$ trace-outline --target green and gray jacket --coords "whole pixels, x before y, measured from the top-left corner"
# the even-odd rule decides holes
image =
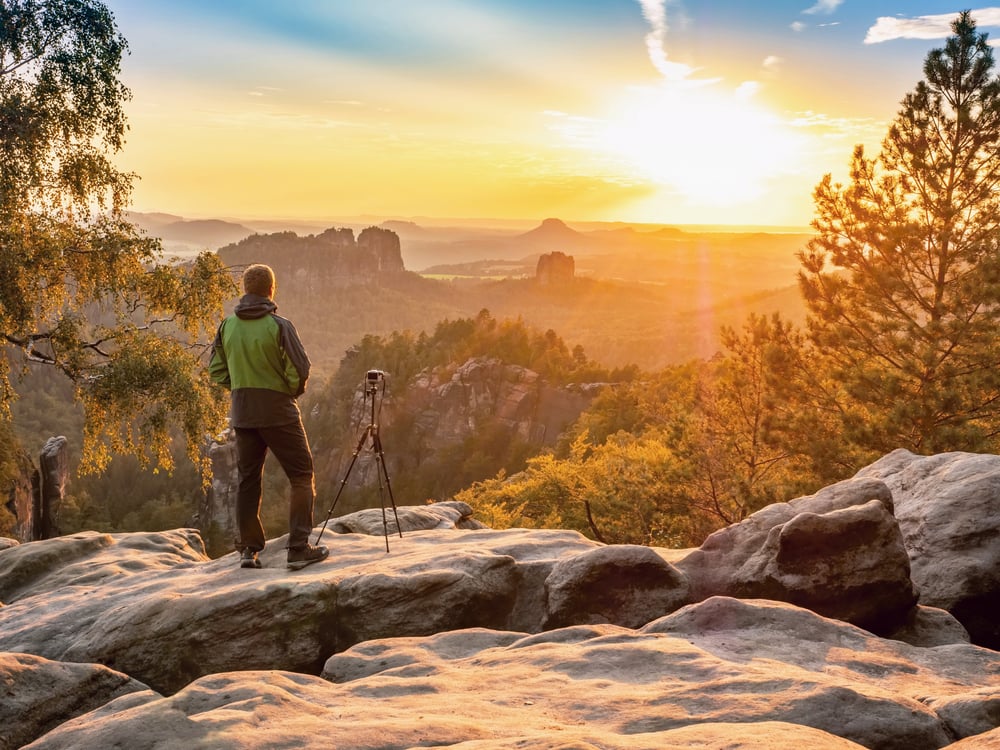
[[[231,390],[231,423],[233,427],[253,428],[286,424],[301,419],[296,398],[304,392],[310,369],[310,362],[294,327],[290,321],[275,314],[277,307],[271,299],[247,293],[239,301],[233,314],[220,323],[214,342],[209,370],[212,381]]]

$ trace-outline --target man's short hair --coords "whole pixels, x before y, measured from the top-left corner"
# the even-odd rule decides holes
[[[253,264],[245,270],[242,277],[242,281],[245,293],[250,294],[254,294],[264,297],[272,297],[275,286],[275,278],[273,270],[269,266],[262,264]]]

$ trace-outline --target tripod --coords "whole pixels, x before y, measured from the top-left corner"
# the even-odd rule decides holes
[[[368,426],[363,430],[354,453],[327,514],[326,518],[316,540],[318,545],[360,453],[366,442],[370,440],[370,448],[374,453],[377,466],[376,470],[386,549],[389,553],[387,514],[383,491],[387,492],[392,508],[399,537],[403,538],[395,502],[392,491],[379,432],[379,426],[375,418],[375,403],[378,390],[378,381],[384,377],[382,371],[372,370],[367,375],[364,399],[371,398],[371,417]]]

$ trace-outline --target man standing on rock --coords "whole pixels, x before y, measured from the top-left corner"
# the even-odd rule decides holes
[[[261,568],[258,553],[265,547],[265,534],[260,518],[263,467],[268,450],[273,452],[291,483],[287,567],[295,570],[328,557],[328,548],[309,544],[308,538],[313,526],[314,478],[312,457],[296,399],[304,392],[310,369],[310,362],[294,327],[290,321],[275,314],[277,307],[273,301],[276,285],[274,273],[268,265],[256,264],[245,269],[242,279],[245,294],[236,305],[234,314],[226,318],[219,327],[215,339],[209,368],[211,379],[231,391],[231,426],[235,429],[239,480],[236,512],[239,535],[237,542],[243,568]]]

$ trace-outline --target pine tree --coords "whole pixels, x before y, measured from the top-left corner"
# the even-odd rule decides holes
[[[985,34],[979,34],[970,12],[963,12],[952,25],[953,36],[926,57],[923,79],[904,100],[876,159],[867,159],[862,146],[855,147],[848,185],[835,184],[828,174],[815,190],[817,236],[801,255],[800,281],[808,309],[808,329],[825,372],[837,386],[827,407],[837,410],[849,439],[877,454],[899,447],[925,452],[993,449],[1000,429],[1000,228],[1000,81],[993,74],[994,58]]]

